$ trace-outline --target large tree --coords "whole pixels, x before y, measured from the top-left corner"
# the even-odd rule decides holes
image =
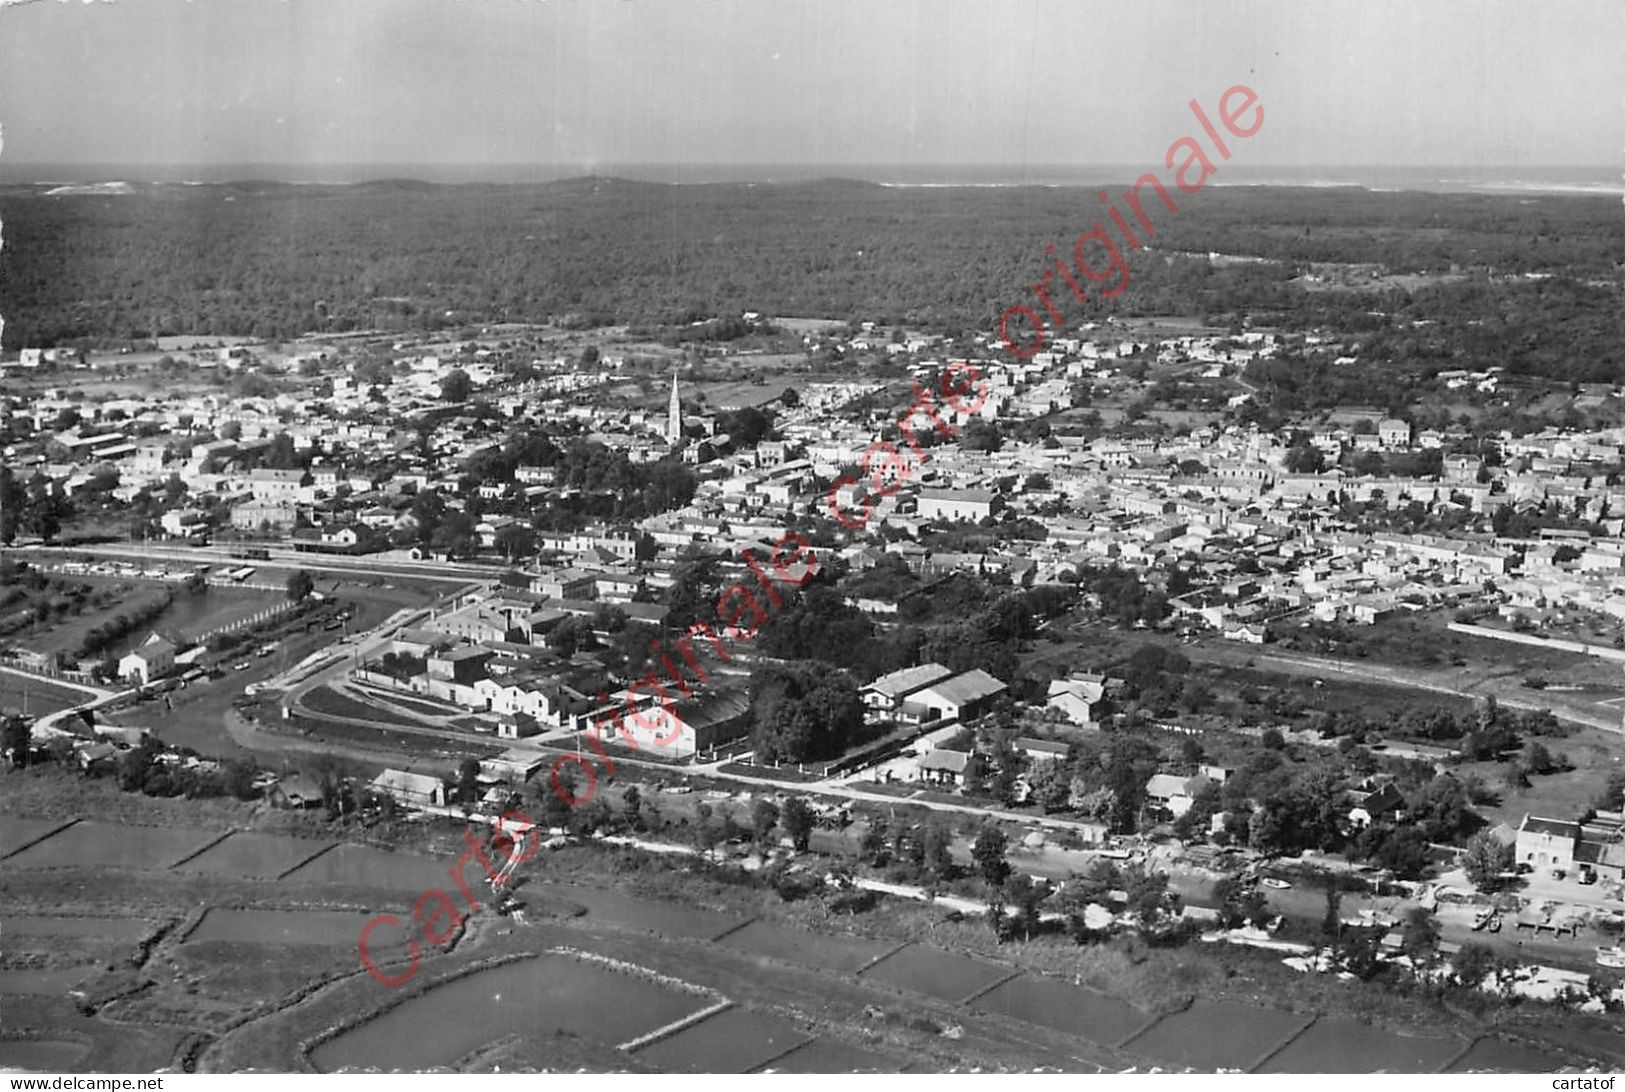
[[[814,816],[812,810],[801,797],[790,797],[784,803],[779,821],[782,828],[797,852],[806,852],[810,844],[810,837],[814,824]]]
[[[297,569],[287,577],[286,588],[288,599],[296,603],[305,600],[314,591],[314,580],[311,574],[303,569]]]
[[[980,875],[989,886],[996,889],[1001,888],[1012,869],[1005,857],[1009,840],[1003,831],[990,823],[981,828],[971,847],[971,854]]]
[[[32,723],[29,718],[21,716],[7,716],[0,719],[0,749],[9,753],[13,766],[20,768],[28,765],[28,753],[31,741]]]
[[[1502,874],[1512,871],[1515,854],[1513,846],[1502,842],[1487,830],[1474,835],[1468,842],[1462,854],[1462,866],[1470,882],[1481,892],[1490,893],[1501,890],[1507,883]]]
[[[459,368],[454,368],[443,377],[440,384],[440,395],[442,400],[449,402],[466,402],[472,390],[472,383],[466,372]]]
[[[522,523],[512,523],[501,528],[495,533],[494,544],[498,551],[511,561],[533,554],[536,549],[536,534],[530,526]]]
[[[779,807],[769,799],[758,799],[754,805],[752,815],[752,832],[755,843],[764,848],[769,845],[773,829],[779,822],[781,814]]]

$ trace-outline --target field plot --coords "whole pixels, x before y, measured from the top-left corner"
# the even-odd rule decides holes
[[[1451,1038],[1428,1038],[1399,1035],[1355,1020],[1322,1018],[1257,1070],[1264,1073],[1361,1073],[1366,1072],[1435,1073],[1462,1049],[1463,1040]]]
[[[363,702],[325,685],[308,691],[303,700],[305,707],[313,713],[331,716],[358,719],[386,724],[391,722],[392,715],[398,718],[401,711],[388,709],[381,703]]]
[[[284,601],[285,597],[276,593],[258,590],[212,587],[200,597],[178,592],[170,607],[158,621],[161,626],[194,639],[204,633],[243,621]],[[275,582],[282,583],[286,577],[275,577]]]
[[[830,1039],[816,1039],[775,1060],[760,1072],[822,1074],[872,1072],[898,1072],[901,1068],[901,1063],[886,1056]]]
[[[219,836],[219,832],[175,827],[138,827],[83,820],[8,859],[7,868],[85,866],[120,867],[148,870],[165,869],[195,853]]]
[[[485,1044],[513,1034],[535,1043],[561,1032],[604,1044],[624,1042],[649,1033],[710,1006],[712,999],[564,955],[550,954],[473,973],[431,989],[318,1046],[310,1057],[319,1070],[331,1072],[344,1067],[370,1067],[382,1070],[420,1070],[447,1065]]]
[[[1257,1063],[1265,1053],[1278,1046],[1306,1026],[1311,1018],[1278,1011],[1231,1003],[1196,1001],[1189,1008],[1163,1018],[1125,1044],[1125,1049],[1155,1061],[1210,1072],[1220,1069],[1244,1069]]]
[[[1023,975],[1000,984],[974,1001],[971,1006],[975,1010],[1002,1015],[1077,1036],[1102,1045],[1112,1045],[1122,1042],[1147,1025],[1151,1017],[1125,1002],[1101,993],[1058,980]]]
[[[0,995],[62,995],[96,973],[97,969],[90,965],[33,969],[0,969]]]
[[[703,393],[710,404],[720,408],[730,407],[735,408],[758,407],[774,401],[783,393],[783,385],[773,384],[762,386],[750,381],[702,382],[694,385],[695,393]]]
[[[1625,1066],[1625,1033],[1607,1030],[1594,1025],[1579,1027],[1543,1028],[1537,1033],[1542,1042],[1589,1057],[1593,1057],[1611,1062],[1616,1070]]]
[[[791,930],[759,921],[754,921],[718,941],[724,946],[798,965],[838,972],[854,972],[896,946],[895,942],[852,938],[841,938]]]
[[[181,865],[179,870],[222,873],[250,877],[276,878],[316,856],[334,843],[254,833],[238,832]]]
[[[635,1051],[638,1059],[669,1072],[743,1073],[759,1067],[787,1051],[810,1041],[812,1037],[797,1029],[791,1021],[781,1017],[734,1008],[710,1017],[697,1024]]]
[[[5,857],[67,825],[67,821],[54,819],[28,819],[6,816],[4,822],[0,824],[0,857]]]
[[[589,920],[622,926],[667,937],[709,940],[738,927],[748,919],[742,917],[668,903],[641,900],[615,892],[569,885],[542,884],[526,889],[565,902],[585,906]]]
[[[49,937],[82,938],[115,942],[135,942],[145,936],[150,927],[149,922],[140,918],[8,916],[0,918],[0,940],[12,937]]]
[[[319,944],[264,944],[223,941],[188,942],[174,950],[175,970],[183,977],[189,995],[194,989],[210,1009],[226,1006],[246,1015],[267,998],[285,997],[321,979],[362,972],[353,936],[348,945]],[[379,966],[390,968],[389,973],[408,964],[401,947],[379,948],[373,955]]]
[[[13,1067],[42,1072],[63,1071],[72,1067],[89,1052],[89,1045],[66,1040],[0,1040],[0,1067]]]
[[[34,625],[13,635],[13,639],[31,650],[52,653],[63,652],[71,655],[81,647],[87,635],[118,613],[130,618],[151,617],[148,628],[166,613],[165,605],[179,589],[156,583],[126,581],[73,576],[67,582],[90,587],[93,595],[109,597],[104,606],[94,606],[96,599],[87,602],[87,609],[80,613],[63,617],[53,623]],[[121,654],[145,636],[147,631],[142,629],[139,638],[132,633],[113,643],[109,650]]]
[[[456,887],[449,873],[457,858],[438,859],[346,844],[319,855],[301,865],[285,877],[288,882],[336,885],[371,886],[420,890]],[[485,880],[479,865],[473,863],[464,872],[471,888]]]
[[[960,1002],[1012,974],[1011,968],[981,960],[911,944],[897,952],[889,955],[860,974],[866,980],[879,981],[907,990],[953,1002]]]
[[[1448,1067],[1448,1073],[1488,1072],[1515,1073],[1544,1073],[1557,1071],[1565,1066],[1565,1061],[1535,1048],[1488,1036],[1478,1040],[1462,1057]]]
[[[253,910],[211,908],[186,938],[186,943],[231,942],[276,945],[337,945],[354,946],[369,918],[365,913],[344,911]],[[411,937],[405,922],[393,926],[379,925],[368,937],[369,950],[406,944]]]
[[[453,717],[461,715],[466,712],[463,708],[448,703],[436,704],[425,698],[419,697],[409,697],[393,693],[380,691],[370,688],[359,688],[355,691],[379,703],[374,712],[387,711],[387,706],[396,706],[409,713],[432,717]]]
[[[8,672],[0,674],[0,709],[13,707],[36,716],[71,708],[92,699],[91,693],[53,684],[48,681],[22,677]]]

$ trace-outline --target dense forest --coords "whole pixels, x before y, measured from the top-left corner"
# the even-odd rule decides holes
[[[387,181],[347,186],[296,186],[271,183],[139,187],[125,196],[44,196],[41,187],[0,190],[6,237],[0,256],[0,303],[6,348],[190,333],[275,337],[363,329],[395,330],[484,321],[681,322],[753,309],[771,314],[874,319],[942,331],[985,330],[1044,273],[1046,243],[1065,249],[1105,211],[1090,193],[1069,189],[905,189],[839,181],[776,185],[657,185],[613,179],[583,179],[538,186],[445,185]],[[1178,214],[1163,217],[1152,249],[1134,256],[1130,289],[1113,301],[1072,304],[1068,319],[1141,314],[1184,314],[1361,333],[1376,356],[1446,368],[1461,354],[1535,374],[1612,380],[1625,373],[1616,258],[1625,251],[1625,225],[1612,198],[1379,193],[1353,188],[1214,187],[1180,198]],[[1391,273],[1461,273],[1461,278],[1402,286],[1377,279],[1314,292],[1294,280],[1315,262],[1372,263]],[[1210,261],[1209,251],[1265,259],[1246,262]]]

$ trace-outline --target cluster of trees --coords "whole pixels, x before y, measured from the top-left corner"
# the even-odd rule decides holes
[[[686,505],[693,497],[698,484],[694,473],[677,458],[668,458],[645,464],[634,464],[622,453],[594,441],[576,440],[566,446],[555,465],[557,487],[580,491],[574,510],[589,517],[613,520],[635,520]]]
[[[70,501],[55,491],[50,480],[38,472],[25,484],[19,481],[7,467],[0,466],[0,544],[11,545],[21,531],[37,536],[47,543],[55,539],[65,522],[73,517],[74,509]]]
[[[308,570],[298,569],[289,575],[286,582],[286,593],[289,600],[295,603],[302,602],[314,592],[315,586],[314,578]]]
[[[896,189],[844,182],[752,187],[668,187],[612,179],[535,186],[463,187],[385,181],[337,188],[250,184],[157,189],[112,201],[62,201],[18,192],[0,203],[13,243],[0,257],[0,307],[8,316],[4,347],[195,332],[284,338],[312,330],[447,328],[470,322],[563,320],[578,325],[624,321],[670,323],[683,338],[730,339],[751,332],[740,311],[871,315],[943,331],[990,328],[1002,298],[992,287],[1030,283],[1033,255],[1077,233],[1076,194],[1069,190]],[[1581,277],[1611,274],[1625,235],[1590,199],[1545,204],[1532,234],[1525,209],[1511,197],[1211,188],[1159,228],[1157,252],[1131,255],[1134,290],[1113,301],[1066,302],[1073,322],[1114,313],[1236,315],[1254,311],[1270,324],[1369,331],[1377,359],[1429,363],[1455,352],[1567,378],[1620,374],[1621,316]],[[1543,270],[1560,274],[1544,281],[1492,281],[1480,274],[1409,291],[1381,284],[1312,293],[1290,282],[1306,262],[1374,262],[1394,271],[1447,271],[1453,262],[1511,272]],[[1269,261],[1220,265],[1205,258],[1208,251],[1259,256]],[[292,217],[308,228],[293,235],[279,228]]]
[[[33,625],[44,626],[72,615],[103,609],[118,600],[118,594],[110,590],[95,591],[91,585],[53,578],[36,569],[20,572],[16,564],[8,560],[0,565],[0,612],[18,606],[12,614],[0,616],[0,635],[9,635]]]
[[[944,823],[934,818],[922,824],[893,823],[885,815],[875,815],[868,823],[859,845],[860,857],[872,867],[886,869],[886,877],[892,882],[918,884],[932,891],[941,890],[962,876],[963,871],[952,856],[953,831]]]
[[[9,753],[13,766],[19,768],[25,767],[28,763],[32,734],[32,720],[25,716],[12,716],[0,715],[0,750]]]
[[[926,630],[920,648],[920,661],[937,662],[958,673],[979,668],[1006,682],[1014,682],[1019,674],[1021,645],[1035,633],[1039,619],[1056,617],[1067,610],[1068,596],[1052,586],[1022,591],[1006,591],[982,608],[932,626]]]
[[[427,669],[425,658],[406,653],[390,651],[385,653],[371,666],[376,670],[402,681],[407,681],[423,675]]]
[[[1098,608],[1102,615],[1126,626],[1142,623],[1148,625],[1160,622],[1172,612],[1164,593],[1147,585],[1137,573],[1114,566],[1084,566],[1076,570],[1077,586]]]
[[[93,658],[133,633],[150,624],[167,611],[173,600],[173,592],[166,588],[129,613],[117,613],[106,621],[93,626],[86,631],[72,657],[77,660]]]
[[[1317,711],[1312,723],[1323,735],[1337,737],[1347,749],[1385,738],[1435,743],[1455,743],[1460,762],[1505,762],[1506,788],[1514,790],[1528,787],[1530,777],[1546,775],[1570,768],[1567,756],[1551,749],[1545,741],[1566,736],[1569,730],[1548,710],[1518,711],[1503,708],[1491,696],[1480,703],[1472,712],[1460,713],[1440,708],[1418,708],[1378,719],[1350,710]],[[1461,779],[1475,802],[1490,802],[1496,793],[1475,774]]]
[[[820,665],[803,663],[764,664],[752,673],[749,684],[751,739],[759,761],[797,763],[834,758],[863,739],[865,725],[862,705],[855,682],[844,671],[832,671]]]
[[[815,582],[773,613],[756,637],[756,645],[763,655],[790,660],[815,660],[869,677],[912,663],[919,646],[918,631],[883,633],[863,612],[848,604],[839,592]]]
[[[250,761],[237,759],[225,761],[215,770],[157,761],[163,750],[156,741],[148,738],[139,746],[124,751],[117,760],[116,775],[119,786],[123,791],[155,796],[196,798],[230,796],[243,801],[253,799],[259,794],[253,783],[256,768]],[[196,757],[196,753],[182,748],[182,756]]]
[[[768,410],[755,407],[747,407],[737,410],[717,413],[715,422],[717,431],[727,435],[735,448],[752,447],[761,442],[776,437],[773,414]]]
[[[513,431],[499,447],[480,451],[463,462],[465,484],[512,482],[519,466],[553,467],[558,489],[571,491],[567,497],[554,497],[548,509],[534,513],[538,525],[571,528],[592,519],[630,522],[689,503],[697,487],[697,477],[679,459],[669,458],[646,464],[633,463],[621,452],[580,436],[553,436],[541,429]],[[508,542],[510,556],[533,548],[533,542]]]
[[[865,680],[919,662],[939,662],[957,673],[979,667],[1008,682],[1017,679],[1022,641],[1031,638],[1039,619],[1054,617],[1066,611],[1070,595],[1060,589],[1044,587],[1018,591],[958,572],[925,587],[900,563],[890,563],[840,582],[839,592],[835,588],[839,566],[828,564],[800,592],[783,591],[784,605],[774,610],[755,637],[756,647],[765,655],[783,659],[812,660],[851,671]],[[695,622],[713,623],[721,580],[716,557],[694,555],[680,565],[666,599],[669,627],[682,631]],[[903,624],[883,628],[845,599],[869,595],[895,598]]]
[[[1474,806],[1495,799],[1488,787],[1476,776],[1435,775],[1425,763],[1381,762],[1359,746],[1332,753],[1317,749],[1303,752],[1287,746],[1278,731],[1266,730],[1261,742],[1226,780],[1199,789],[1190,808],[1173,820],[1173,833],[1181,839],[1245,845],[1262,854],[1288,856],[1307,850],[1344,853],[1353,859],[1374,861],[1406,877],[1420,876],[1428,866],[1428,845],[1458,843],[1484,825]],[[966,768],[967,792],[1011,805],[1017,801],[1018,782],[1026,784],[1027,801],[1049,812],[1063,811],[1108,824],[1115,833],[1131,833],[1169,817],[1147,809],[1146,783],[1154,773],[1172,768],[1193,772],[1208,758],[1200,741],[1182,737],[1171,754],[1141,733],[1120,730],[1074,742],[1064,757],[1023,762],[1011,743],[1019,728],[986,731]],[[1350,820],[1345,786],[1385,768],[1404,802],[1402,823],[1382,816],[1362,829]],[[971,750],[969,732],[944,746]],[[1621,777],[1612,797],[1625,798],[1625,777]],[[1210,834],[1212,818],[1223,815],[1223,827]]]

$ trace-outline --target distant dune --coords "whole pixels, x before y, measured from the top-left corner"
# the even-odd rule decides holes
[[[130,183],[122,181],[111,181],[107,182],[72,184],[58,186],[46,191],[44,196],[120,196],[132,194],[136,191]]]

